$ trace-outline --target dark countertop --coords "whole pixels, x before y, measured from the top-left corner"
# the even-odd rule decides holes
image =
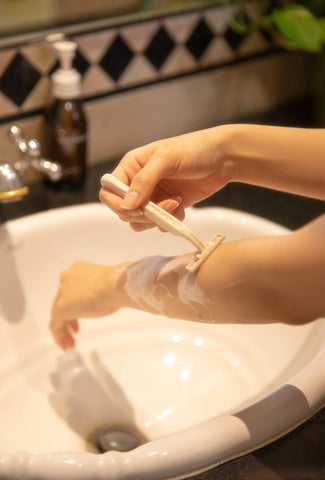
[[[191,478],[197,480],[325,480],[325,407],[292,432],[271,444],[242,457]],[[238,209],[262,216],[293,229],[297,228],[325,212],[325,202],[246,185],[231,184],[198,206],[215,205]],[[30,194],[19,203],[0,205],[0,220],[4,221],[45,210],[65,206],[98,201],[99,181],[102,174],[112,171],[115,162],[107,162],[89,168],[86,184],[83,189],[75,192],[52,190],[40,184],[32,186]],[[251,123],[258,123],[309,127],[313,125],[309,99],[291,105],[287,105],[265,115],[245,120]]]

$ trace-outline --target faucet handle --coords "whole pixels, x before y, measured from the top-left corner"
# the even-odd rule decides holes
[[[27,142],[28,153],[30,157],[31,158],[40,158],[41,156],[41,149],[39,141],[35,139],[32,139]]]
[[[32,165],[34,169],[41,172],[51,179],[51,181],[56,182],[61,179],[63,174],[61,165],[56,162],[50,161],[46,159],[41,156],[41,149],[40,144],[37,139],[32,139],[27,143],[28,149],[28,155],[30,159]]]
[[[10,137],[13,141],[15,141],[19,139],[23,138],[23,133],[21,127],[18,127],[20,126],[13,124],[15,125],[11,125],[8,132]]]
[[[19,126],[15,125],[12,125],[9,129],[8,134],[9,132],[9,138],[12,143],[17,146],[17,147],[22,154],[26,154],[28,150],[28,146],[26,140],[24,139],[24,135],[22,130]]]
[[[50,161],[42,157],[41,149],[39,141],[35,139],[32,139],[27,142],[24,138],[23,130],[18,125],[12,125],[8,132],[10,140],[18,149],[23,155],[20,167],[21,170],[28,170],[29,166],[30,166],[36,170],[41,172],[51,179],[54,183],[62,178],[63,173],[61,165],[56,162]]]

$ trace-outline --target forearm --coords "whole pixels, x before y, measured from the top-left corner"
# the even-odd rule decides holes
[[[189,274],[185,268],[190,256],[176,257],[172,259],[160,257],[149,257],[129,266],[121,277],[119,287],[123,306],[129,306],[176,318],[215,323],[256,323],[281,322],[294,324],[305,323],[325,314],[325,300],[323,294],[325,282],[325,216],[305,227],[289,235],[241,240],[223,244],[204,262],[197,275]]]
[[[215,263],[214,268],[210,268],[209,262],[204,263],[198,274],[197,279],[198,286],[206,293],[209,298],[214,298],[213,307],[225,322],[242,323],[262,323],[281,322],[289,324],[303,324],[325,315],[325,300],[324,296],[325,276],[325,244],[324,240],[325,232],[323,216],[323,229],[322,233],[316,231],[320,223],[320,219],[296,232],[282,236],[257,238],[225,243],[222,250],[217,249],[210,259],[211,265]]]
[[[181,319],[214,323],[253,323],[282,322],[296,324],[308,322],[325,315],[324,287],[325,283],[325,215],[294,233],[282,236],[247,239],[229,242],[221,245],[207,258],[196,274],[190,273],[185,268],[192,254],[172,258],[155,256],[115,266],[105,266],[84,262],[77,262],[62,274],[58,293],[52,309],[50,328],[58,345],[65,349],[74,346],[74,335],[78,330],[78,319],[109,315],[121,308],[132,308]]]
[[[230,125],[229,130],[226,156],[226,160],[229,164],[232,175],[232,180],[271,188],[301,195],[313,197],[325,200],[325,129],[309,129],[252,125]]]

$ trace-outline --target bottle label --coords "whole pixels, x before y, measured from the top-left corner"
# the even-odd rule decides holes
[[[58,136],[56,140],[58,144],[63,145],[75,145],[80,144],[86,142],[87,138],[87,134],[86,133],[82,133],[84,134],[69,136]]]

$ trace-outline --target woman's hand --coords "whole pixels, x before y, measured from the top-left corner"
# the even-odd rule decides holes
[[[118,214],[121,219],[129,222],[133,229],[138,231],[153,227],[152,222],[142,215],[141,205],[149,199],[181,220],[185,217],[184,209],[206,198],[227,184],[231,179],[231,170],[226,160],[226,151],[225,144],[231,130],[230,126],[222,126],[200,131],[155,142],[129,152],[121,161],[113,173],[119,180],[130,186],[129,191],[124,200],[103,188],[100,193],[100,200]]]
[[[70,268],[61,274],[60,283],[57,296],[53,305],[50,325],[50,329],[57,344],[65,350],[74,346],[74,334],[79,331],[78,319],[88,317],[98,317],[111,314],[120,309],[118,290],[118,283],[121,272],[119,268],[103,266],[81,261],[77,261]]]
[[[206,198],[223,187],[228,183],[233,181],[266,187],[325,200],[325,146],[324,137],[325,129],[309,129],[237,124],[232,124],[208,129],[155,142],[129,152],[122,160],[113,173],[118,179],[130,186],[129,191],[124,200],[104,189],[100,193],[100,200],[117,213],[122,220],[130,222],[133,229],[142,230],[153,226],[151,222],[142,215],[141,204],[150,199],[181,220],[185,217],[184,209]]]

